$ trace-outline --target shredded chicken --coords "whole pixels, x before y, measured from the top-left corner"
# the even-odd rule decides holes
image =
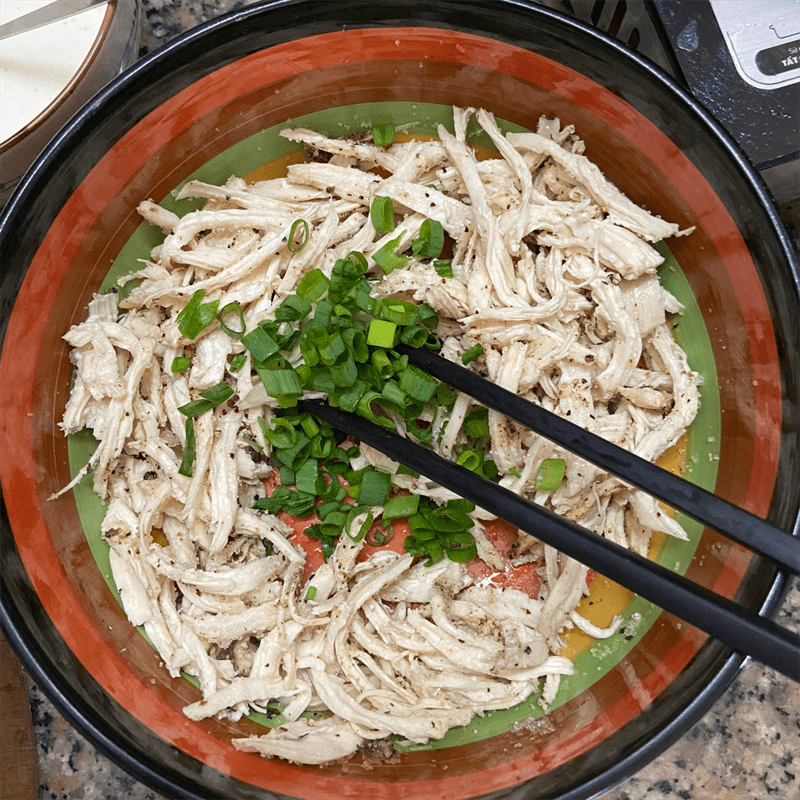
[[[371,741],[393,735],[422,744],[488,710],[511,707],[533,694],[545,678],[544,703],[574,667],[560,655],[563,632],[574,625],[596,637],[611,635],[577,614],[576,606],[586,591],[586,568],[521,534],[513,551],[519,559],[540,557],[541,586],[537,597],[473,577],[467,565],[445,560],[435,566],[386,550],[358,559],[363,543],[342,535],[328,561],[304,583],[305,554],[285,520],[251,508],[272,470],[260,420],[271,421],[276,404],[265,392],[241,343],[213,324],[192,341],[182,335],[175,319],[197,289],[205,289],[207,301],[239,302],[247,329],[266,319],[312,267],[330,275],[335,260],[356,249],[368,256],[398,234],[405,248],[426,217],[440,222],[452,242],[452,278],[441,277],[428,261],[416,259],[373,284],[375,297],[395,295],[427,303],[437,311],[444,356],[455,360],[476,343],[484,352],[469,368],[648,459],[655,460],[684,433],[698,411],[697,379],[668,330],[666,314],[681,307],[659,284],[655,269],[663,259],[649,243],[683,232],[632,203],[583,155],[583,142],[555,119],[542,119],[538,132],[503,135],[489,112],[475,114],[499,150],[499,158],[480,162],[464,137],[471,110],[455,109],[455,134],[440,127],[438,141],[397,143],[381,148],[368,141],[334,140],[307,130],[284,131],[287,138],[329,155],[326,163],[297,163],[284,178],[249,185],[234,177],[222,188],[192,181],[180,196],[206,199],[206,206],[181,218],[146,199],[138,212],[165,232],[165,240],[133,277],[140,281],[118,307],[115,293],[93,299],[87,319],[66,333],[77,375],[61,424],[65,435],[90,427],[100,443],[89,464],[96,492],[110,502],[102,528],[125,612],[133,625],[143,625],[170,673],[197,676],[203,697],[185,708],[192,720],[215,716],[237,719],[251,710],[281,709],[281,724],[264,735],[233,740],[237,747],[301,763],[320,764],[347,757]],[[503,485],[626,546],[645,553],[653,529],[682,537],[684,532],[652,500],[491,411],[489,448]],[[224,379],[234,390],[233,398],[195,420],[196,454],[191,478],[179,472],[186,434],[179,407]],[[447,417],[433,419],[440,453],[450,458],[466,438],[462,425],[474,402],[462,394]],[[511,563],[484,532],[485,512],[474,510],[478,556],[498,576]],[[556,491],[537,492],[532,481],[543,458],[564,457],[567,477]],[[395,233],[381,237],[370,220],[370,203],[377,196],[392,198],[398,217]],[[455,495],[419,477],[393,475],[394,486],[443,503]],[[309,224],[308,246],[298,253],[286,248],[291,225],[299,216]],[[358,461],[393,474],[398,465],[383,454],[363,446]],[[174,358],[192,356],[189,372],[172,373]],[[231,355],[247,356],[242,370],[225,371]]]

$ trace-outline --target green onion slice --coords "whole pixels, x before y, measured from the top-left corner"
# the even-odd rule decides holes
[[[362,477],[359,492],[357,498],[357,502],[362,505],[369,505],[382,506],[386,504],[391,483],[391,475],[373,470],[367,470]]]
[[[419,317],[419,312],[417,306],[413,303],[406,301],[393,298],[385,298],[378,301],[377,310],[378,316],[397,325],[413,325]]]
[[[440,277],[447,278],[453,278],[452,261],[450,260],[440,260],[438,259],[433,261],[433,265],[435,270]]]
[[[467,365],[476,359],[484,353],[484,349],[480,343],[476,343],[463,354],[461,358],[463,364]]]
[[[364,538],[374,522],[374,516],[371,510],[364,505],[352,506],[348,516],[348,521],[345,528],[345,532],[353,541],[358,542]],[[353,526],[357,518],[366,511],[366,516],[364,520],[357,531],[353,531]]]
[[[477,439],[489,435],[488,413],[488,409],[484,407],[480,407],[468,414],[464,419],[463,428],[469,437],[473,439]]]
[[[368,533],[366,537],[366,543],[371,546],[376,547],[384,546],[390,542],[395,534],[391,527],[387,530],[378,528],[371,533]]]
[[[223,381],[216,385],[200,392],[200,399],[193,401],[178,408],[178,411],[183,414],[188,418],[193,418],[214,408],[224,402],[234,394],[234,390],[226,383]]]
[[[177,316],[178,327],[181,334],[190,339],[195,339],[200,332],[212,324],[216,317],[219,301],[217,300],[203,304],[202,300],[206,294],[205,290],[201,289],[195,292],[188,303]]]
[[[382,146],[380,147],[391,145],[394,141],[395,135],[394,128],[389,122],[373,125],[372,130],[373,141],[376,146]]]
[[[287,296],[275,312],[275,322],[294,322],[305,318],[311,312],[312,304],[306,299],[296,294]]]
[[[233,356],[230,363],[228,368],[230,373],[234,373],[238,371],[243,367],[246,362],[247,358],[245,354],[240,353]]]
[[[182,373],[189,369],[191,362],[191,357],[175,357],[172,362],[171,367],[171,373]]]
[[[429,258],[438,259],[442,251],[444,243],[444,233],[442,224],[435,220],[427,219],[420,225],[419,236],[412,241],[412,253],[419,258]]]
[[[184,447],[181,463],[178,470],[179,474],[189,477],[193,476],[193,464],[196,448],[194,426],[192,417],[187,416],[185,423],[185,427],[186,441]]]
[[[225,305],[218,314],[218,317],[221,329],[230,337],[236,339],[241,339],[246,331],[246,326],[243,311],[239,303],[234,301]],[[237,317],[239,322],[238,328],[232,328],[228,326],[225,320],[232,315]]]
[[[296,372],[293,368],[289,367],[281,369],[277,369],[257,368],[257,373],[261,377],[265,390],[270,396],[275,397],[294,395],[298,397],[302,395],[303,390]]]
[[[370,346],[386,348],[393,348],[399,340],[399,332],[396,324],[387,320],[373,319],[370,322],[367,334],[367,344]]]
[[[313,303],[321,299],[330,286],[330,281],[319,268],[315,268],[305,275],[298,284],[296,294],[305,300]]]
[[[250,332],[244,335],[241,340],[242,344],[251,352],[256,362],[265,362],[269,358],[280,350],[278,343],[261,327],[257,326]]]
[[[559,487],[564,477],[566,469],[566,461],[562,458],[549,458],[543,460],[538,469],[534,481],[534,488],[538,491],[554,491]]]
[[[308,243],[310,236],[310,230],[308,222],[302,218],[294,221],[290,229],[287,244],[287,248],[290,252],[295,253],[302,251]],[[299,241],[295,242],[297,230],[301,225],[303,229],[303,233]]]
[[[399,268],[406,266],[411,258],[399,255],[395,252],[403,236],[401,235],[383,245],[379,250],[374,253],[372,257],[375,262],[383,271],[387,275]]]
[[[200,392],[200,396],[210,402],[215,406],[219,405],[234,394],[233,388],[223,381],[214,386]]]
[[[371,205],[370,212],[370,219],[377,233],[383,235],[391,232],[395,229],[393,205],[390,197],[375,197]]]
[[[401,374],[399,383],[402,390],[407,394],[414,399],[424,403],[428,402],[436,391],[438,383],[433,377],[413,365],[409,365]]]
[[[382,516],[385,522],[395,518],[408,517],[418,512],[420,503],[420,495],[392,496],[385,504]]]

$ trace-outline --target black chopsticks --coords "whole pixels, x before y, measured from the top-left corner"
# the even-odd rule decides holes
[[[438,455],[359,416],[332,407],[322,400],[305,400],[300,407],[505,520],[690,623],[744,655],[749,655],[800,683],[800,637],[771,621],[633,552],[591,532]],[[421,369],[625,481],[767,557],[785,569],[800,574],[800,541],[748,512],[635,455],[429,351],[399,345],[395,348]]]
[[[525,499],[479,475],[361,417],[330,406],[324,400],[303,400],[297,405],[300,410],[307,411],[443,486],[613,580],[709,634],[744,655],[749,655],[800,683],[800,637],[773,622],[674,573]]]
[[[769,558],[778,565],[796,574],[800,574],[800,540],[792,536],[753,514],[665,470],[537,405],[531,403],[472,372],[427,350],[413,348],[400,344],[395,349],[409,358],[409,362],[488,407],[496,410],[579,456],[730,538]]]

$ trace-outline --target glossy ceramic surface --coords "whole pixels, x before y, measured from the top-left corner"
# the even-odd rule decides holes
[[[90,50],[76,72],[52,102],[22,128],[0,143],[0,208],[7,201],[21,178],[47,144],[80,108],[109,82],[137,59],[141,19],[141,0],[113,0],[106,7],[102,23]]]
[[[71,719],[119,762],[168,796],[245,798],[270,797],[464,798],[493,793],[505,797],[588,797],[625,776],[677,738],[722,692],[741,662],[736,655],[665,613],[602,676],[535,724],[434,751],[406,752],[391,762],[364,766],[360,755],[335,766],[306,768],[238,752],[229,743],[232,736],[261,729],[255,721],[191,723],[180,710],[198,695],[193,684],[164,674],[154,651],[127,623],[93,556],[74,496],[46,499],[69,481],[69,447],[56,427],[66,400],[71,369],[62,334],[85,315],[86,304],[139,233],[135,207],[143,197],[161,200],[196,170],[240,159],[247,173],[260,132],[297,117],[349,106],[367,124],[415,104],[484,106],[511,123],[532,128],[543,113],[573,123],[587,143],[587,153],[635,202],[696,232],[670,243],[696,301],[718,381],[718,440],[715,492],[790,530],[796,530],[800,498],[797,431],[800,378],[798,272],[796,258],[758,179],[715,124],[669,81],[608,39],[548,10],[513,2],[352,2],[269,3],[216,20],[138,64],[94,100],[60,135],[19,188],[2,221],[6,303],[26,273],[9,323],[0,364],[3,459],[0,470],[4,500],[2,613],[11,641],[35,677]],[[765,612],[774,606],[783,580],[770,566],[708,531],[699,542],[686,574],[714,590]],[[264,162],[282,155],[265,147]]]

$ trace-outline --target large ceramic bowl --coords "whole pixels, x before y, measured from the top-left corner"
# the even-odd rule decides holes
[[[602,643],[571,641],[578,675],[564,682],[550,713],[543,717],[535,704],[490,715],[429,749],[407,748],[389,762],[365,764],[360,755],[326,767],[304,767],[235,750],[231,737],[264,730],[258,720],[191,722],[180,710],[199,695],[192,682],[167,675],[147,641],[127,623],[114,592],[96,525],[102,507],[85,488],[49,501],[85,456],[81,436],[68,443],[56,428],[69,390],[71,367],[62,334],[84,316],[91,294],[136,263],[156,241],[134,212],[142,198],[166,199],[191,174],[222,181],[232,173],[249,175],[288,151],[275,132],[288,121],[340,134],[389,120],[428,133],[453,104],[486,107],[509,125],[532,128],[543,113],[576,125],[592,159],[639,204],[696,232],[671,243],[673,257],[663,277],[687,305],[676,331],[704,379],[701,414],[688,439],[684,468],[691,478],[789,531],[796,531],[800,501],[798,418],[800,375],[798,266],[785,233],[759,179],[716,123],[654,67],[598,33],[540,7],[518,2],[441,2],[350,0],[346,2],[277,2],[248,8],[193,31],[131,69],[92,101],[58,136],[20,186],[2,221],[4,304],[18,294],[6,333],[0,373],[3,497],[2,620],[12,643],[34,678],[75,725],[119,763],[161,792],[180,798],[345,798],[588,797],[631,773],[679,737],[726,688],[743,658],[657,608],[600,583],[596,599],[624,614],[623,633]],[[656,558],[716,591],[768,614],[777,601],[784,581],[773,567],[715,534],[689,527],[692,542],[663,545]]]

